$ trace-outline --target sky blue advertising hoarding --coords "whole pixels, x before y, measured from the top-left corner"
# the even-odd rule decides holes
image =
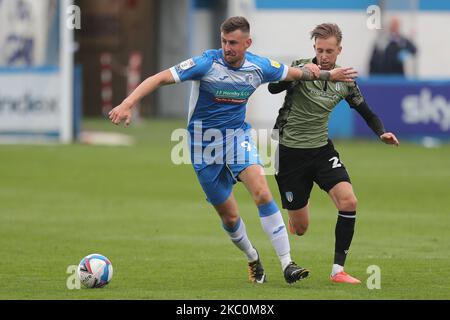
[[[446,137],[450,137],[450,82],[424,81],[413,81],[401,80],[387,81],[384,78],[382,81],[372,80],[364,81],[360,82],[360,87],[368,103],[376,114],[382,119],[387,130],[394,132],[401,137],[420,137],[425,136]],[[364,136],[373,135],[372,131],[369,129],[362,118],[354,115],[353,132],[355,136]]]

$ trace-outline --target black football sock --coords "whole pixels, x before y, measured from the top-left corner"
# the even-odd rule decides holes
[[[356,218],[356,212],[344,212],[340,211],[338,217],[336,225],[335,234],[335,251],[334,264],[337,264],[343,267],[353,238]]]

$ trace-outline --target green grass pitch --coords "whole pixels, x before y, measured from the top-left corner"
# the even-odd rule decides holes
[[[315,186],[311,201],[311,224],[307,235],[301,238],[290,236],[293,260],[311,270],[311,276],[303,282],[290,286],[285,283],[275,253],[261,227],[256,208],[241,184],[235,188],[241,214],[245,220],[250,238],[259,251],[268,276],[268,283],[259,286],[247,283],[246,259],[231,243],[222,229],[218,217],[205,200],[192,168],[188,165],[176,166],[170,161],[170,152],[175,143],[170,141],[170,133],[176,128],[183,128],[184,121],[152,121],[127,129],[115,127],[103,120],[85,122],[85,127],[134,135],[139,143],[131,147],[110,147],[75,144],[68,146],[0,146],[0,246],[2,254],[0,261],[0,299],[304,299],[450,299],[450,145],[429,149],[404,142],[400,148],[389,147],[376,141],[336,141],[336,146],[351,175],[359,203],[357,228],[345,270],[364,281],[360,286],[331,284],[328,279],[333,255],[336,211],[328,197]],[[78,264],[81,258],[90,253],[102,253],[111,259],[114,269],[113,281],[104,289],[69,290],[66,285],[69,275],[65,272],[69,266]],[[367,268],[373,264],[381,269],[381,289],[369,290],[366,285]],[[274,178],[267,177],[276,200],[280,203]]]

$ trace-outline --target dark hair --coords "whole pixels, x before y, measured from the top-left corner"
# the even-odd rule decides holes
[[[233,32],[237,30],[241,30],[244,33],[250,33],[250,25],[246,18],[239,16],[235,16],[237,17],[232,17],[226,20],[221,26],[221,32],[225,33],[225,34]]]
[[[327,39],[334,36],[337,40],[339,46],[340,45],[342,40],[342,32],[337,24],[329,23],[323,23],[325,24],[318,25],[311,33],[311,39],[317,40],[316,39],[318,38],[323,39]]]

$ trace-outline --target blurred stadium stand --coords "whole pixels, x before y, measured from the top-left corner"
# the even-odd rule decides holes
[[[287,64],[300,57],[311,57],[313,53],[309,32],[316,25],[323,22],[334,22],[340,25],[344,33],[343,52],[338,61],[340,65],[356,67],[361,76],[360,85],[373,109],[382,116],[390,130],[399,130],[399,137],[433,136],[446,137],[450,131],[450,60],[447,56],[450,48],[446,33],[450,26],[450,0],[351,0],[347,1],[247,0],[94,0],[77,0],[73,3],[81,8],[81,30],[74,31],[76,44],[75,63],[79,67],[75,84],[80,83],[83,87],[76,90],[78,101],[82,101],[82,116],[102,116],[100,57],[105,52],[112,54],[112,71],[113,105],[119,104],[126,96],[128,59],[132,52],[140,52],[144,58],[141,72],[143,78],[211,48],[220,47],[219,25],[227,16],[243,15],[250,19],[254,43],[251,51]],[[4,78],[12,68],[24,67],[49,69],[60,64],[58,51],[61,31],[56,17],[57,7],[64,0],[0,0],[0,77]],[[371,5],[380,5],[383,25],[394,15],[401,19],[404,33],[414,40],[419,50],[417,57],[407,62],[407,79],[368,78],[368,64],[373,45],[381,30],[369,30],[366,23],[369,16],[366,9]],[[190,83],[163,88],[143,101],[142,114],[147,117],[186,117],[190,87]],[[283,99],[283,95],[271,96],[263,86],[252,97],[247,113],[248,119],[255,127],[270,128]],[[334,111],[330,125],[330,136],[337,137],[367,136],[367,132],[360,127],[359,120],[347,106],[340,106]],[[6,18],[11,10],[16,12],[15,24]],[[27,19],[27,14],[33,14],[37,19]],[[6,95],[5,90],[0,92],[0,99]]]

